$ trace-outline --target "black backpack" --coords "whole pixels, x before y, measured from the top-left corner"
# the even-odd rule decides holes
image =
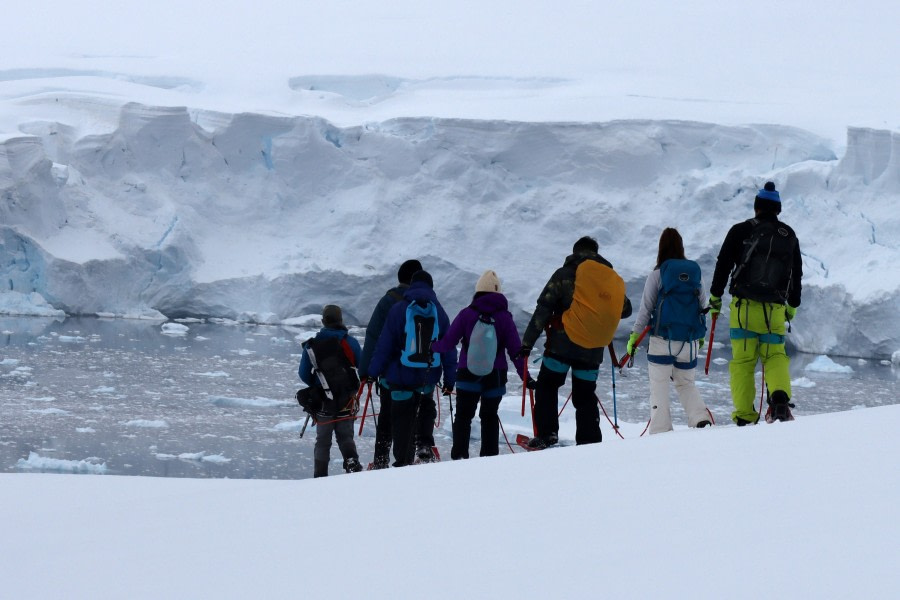
[[[731,276],[731,285],[729,291],[732,296],[763,302],[786,303],[790,289],[794,256],[797,246],[797,239],[791,229],[777,221],[754,219],[747,221],[753,225],[752,233],[744,242],[744,249],[742,255]]]
[[[322,386],[311,386],[297,393],[297,400],[305,410],[311,414],[334,416],[340,413],[355,414],[358,409],[357,396],[360,384],[353,353],[345,338],[323,337],[309,340],[302,345],[312,365],[312,372]]]

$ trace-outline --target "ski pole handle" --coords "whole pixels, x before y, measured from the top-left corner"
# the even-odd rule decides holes
[[[711,358],[712,354],[714,337],[715,328],[719,312],[713,314],[711,323],[709,339],[707,351],[707,355],[705,365],[705,374],[708,375]]]
[[[634,356],[630,353],[626,353],[622,358],[622,359],[617,365],[621,372],[627,362],[630,368],[633,364]],[[642,332],[636,341],[634,347],[637,348],[641,343],[649,331],[650,329],[650,325],[647,325]]]

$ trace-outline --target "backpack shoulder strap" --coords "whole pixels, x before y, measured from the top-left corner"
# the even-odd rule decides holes
[[[340,344],[344,354],[352,367],[356,367],[356,364],[354,354],[347,340],[347,335],[340,339]]]

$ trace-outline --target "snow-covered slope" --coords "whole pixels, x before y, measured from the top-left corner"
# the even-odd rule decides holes
[[[0,289],[26,295],[0,294],[0,312],[29,312],[21,299],[35,293],[65,312],[177,317],[203,315],[270,322],[317,311],[326,301],[342,303],[351,323],[363,323],[402,260],[416,255],[435,273],[438,291],[450,311],[463,306],[480,271],[496,268],[522,321],[538,291],[580,235],[594,235],[636,296],[653,261],[660,228],[676,225],[708,276],[727,227],[752,215],[752,196],[767,178],[777,182],[785,200],[783,218],[798,231],[804,255],[806,295],[791,338],[796,347],[812,352],[885,357],[900,347],[897,203],[900,193],[900,132],[894,118],[897,78],[885,76],[884,59],[900,42],[886,33],[896,8],[888,2],[863,2],[843,11],[820,7],[815,11],[768,1],[737,9],[703,1],[691,11],[650,0],[615,8],[573,1],[552,9],[539,2],[395,4],[388,8],[353,1],[314,7],[300,3],[192,3],[189,8],[167,0],[153,5],[108,10],[102,28],[88,17],[87,2],[46,2],[53,19],[42,21],[26,7],[9,11],[10,34],[0,42],[9,66],[0,75]],[[760,35],[755,22],[779,43],[746,45]]]
[[[599,444],[301,481],[178,479],[92,475],[0,474],[0,498],[9,527],[4,529],[5,558],[0,563],[0,588],[9,598],[246,598],[250,597],[373,598],[615,597],[620,598],[889,598],[898,590],[896,502],[900,489],[896,464],[900,407],[891,406],[801,418],[793,422],[742,428],[716,427]]]

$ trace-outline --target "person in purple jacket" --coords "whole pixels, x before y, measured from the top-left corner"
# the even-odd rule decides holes
[[[450,457],[455,460],[469,458],[469,446],[472,420],[480,400],[481,443],[480,456],[493,456],[499,453],[499,423],[498,412],[500,401],[506,392],[507,364],[504,352],[511,358],[521,378],[525,366],[523,357],[514,358],[521,348],[521,340],[508,307],[507,299],[502,293],[499,279],[494,271],[488,269],[478,280],[472,302],[458,314],[451,324],[445,336],[433,344],[433,350],[440,352],[450,350],[462,341],[462,351],[459,358],[456,383],[457,395],[457,411],[453,425],[453,443]],[[493,360],[492,370],[485,375],[477,375],[470,370],[469,346],[477,323],[481,320],[492,320],[496,335],[496,354]],[[526,384],[533,389],[533,380],[529,377]]]

